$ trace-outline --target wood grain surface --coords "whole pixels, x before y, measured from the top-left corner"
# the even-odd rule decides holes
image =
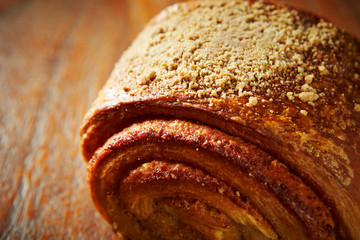
[[[110,73],[116,61],[148,20],[166,6],[177,1],[174,0],[0,0],[0,239],[116,239],[110,227],[98,214],[92,204],[87,186],[86,165],[79,152],[79,129],[83,116]],[[360,0],[271,0],[284,3],[319,14],[333,21],[339,26],[360,37]]]

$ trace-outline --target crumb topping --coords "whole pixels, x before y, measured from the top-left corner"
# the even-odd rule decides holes
[[[304,79],[306,83],[311,84],[311,83],[314,78],[314,74],[308,74],[310,75],[306,75]]]
[[[305,110],[300,110],[300,113],[305,116],[309,113]]]
[[[256,97],[251,97],[250,96],[249,101],[246,105],[246,106],[251,107],[255,106],[256,104],[257,106],[258,101]]]
[[[360,112],[360,104],[355,104],[354,107],[354,111],[359,112]]]
[[[318,83],[325,77],[333,81],[342,81],[345,74],[352,74],[353,79],[358,79],[359,71],[347,73],[344,65],[337,59],[345,49],[354,51],[356,43],[348,40],[345,34],[330,23],[307,14],[259,1],[252,4],[242,0],[220,1],[211,0],[203,2],[193,2],[189,4],[176,4],[155,18],[124,55],[122,59],[126,70],[117,76],[126,76],[124,90],[132,94],[152,94],[173,91],[180,91],[197,98],[247,98],[248,106],[257,104],[252,97],[261,96],[261,99],[299,101],[313,105],[331,96],[335,90],[327,88]]]

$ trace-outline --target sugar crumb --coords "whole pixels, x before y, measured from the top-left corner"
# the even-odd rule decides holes
[[[301,90],[304,92],[315,92],[315,89],[306,83],[301,86]]]
[[[246,106],[251,107],[256,106],[258,103],[258,101],[256,97],[250,97],[248,103],[247,102]]]
[[[314,78],[314,74],[309,74],[304,77],[306,78],[304,78],[306,83],[311,84]]]
[[[360,104],[355,103],[354,107],[354,111],[359,112],[360,112]]]
[[[319,97],[319,95],[315,92],[302,92],[298,95],[299,97],[303,102],[307,102],[310,103],[317,100]]]
[[[319,70],[321,75],[325,75],[329,73],[327,69],[324,65],[320,65],[319,67],[318,65],[318,70]]]
[[[307,116],[308,112],[305,110],[300,110],[300,113],[305,116]]]
[[[294,100],[294,93],[292,92],[287,92],[287,94],[286,94],[288,99],[291,101]]]

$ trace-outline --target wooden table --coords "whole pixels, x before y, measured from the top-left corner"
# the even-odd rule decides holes
[[[0,5],[0,234],[0,239],[108,239],[115,238],[110,226],[101,218],[94,208],[89,195],[86,179],[86,165],[79,152],[79,129],[83,116],[110,73],[115,62],[148,20],[162,8],[176,1],[174,0],[49,0],[1,0]],[[278,0],[320,14],[332,20],[338,25],[360,37],[360,2],[356,0]]]

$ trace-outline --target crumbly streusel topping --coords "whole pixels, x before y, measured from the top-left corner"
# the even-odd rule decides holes
[[[272,101],[277,99],[303,102],[313,106],[320,101],[325,102],[327,97],[331,97],[336,90],[320,83],[325,77],[330,81],[346,81],[349,77],[355,79],[359,72],[359,62],[353,62],[355,67],[350,68],[341,61],[343,51],[357,53],[356,43],[349,41],[348,36],[328,22],[298,11],[279,7],[259,1],[252,4],[241,0],[221,1],[211,0],[208,1],[174,5],[155,18],[124,55],[121,61],[123,71],[119,75],[123,82],[123,90],[133,95],[142,94],[157,94],[162,92],[179,91],[198,98],[214,98],[238,97],[247,99],[247,106],[256,106],[261,100]]]

